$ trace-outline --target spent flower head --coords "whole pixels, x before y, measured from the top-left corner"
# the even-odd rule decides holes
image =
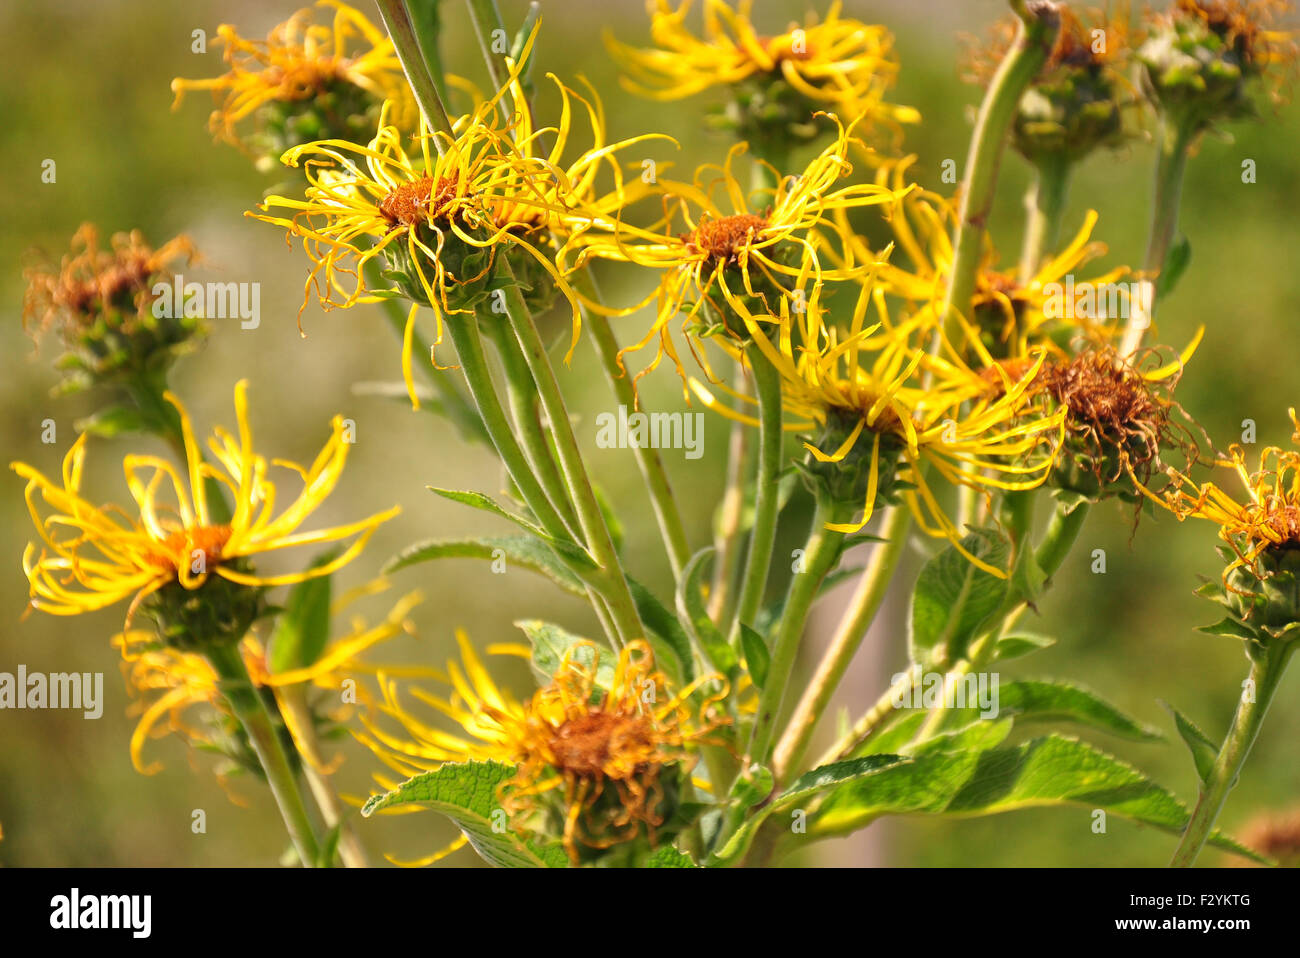
[[[260,165],[269,169],[278,155],[292,146],[324,138],[367,139],[373,135],[382,102],[390,100],[399,105],[391,118],[408,129],[414,126],[415,104],[390,39],[360,11],[338,0],[318,0],[316,7],[335,10],[332,25],[314,23],[312,9],[302,9],[272,29],[264,42],[241,37],[234,26],[224,23],[217,30],[229,71],[216,78],[192,80],[177,78],[172,81],[176,109],[188,92],[210,90],[217,105],[208,122],[213,135],[254,153]],[[256,127],[250,135],[240,135],[240,125],[251,116]]]

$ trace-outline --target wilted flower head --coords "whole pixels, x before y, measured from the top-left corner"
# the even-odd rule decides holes
[[[199,80],[173,79],[177,108],[188,91],[210,90],[218,105],[209,119],[211,132],[229,142],[250,148],[267,167],[286,148],[314,140],[330,138],[368,139],[373,135],[381,104],[387,99],[399,104],[393,119],[408,129],[414,126],[414,101],[390,39],[359,11],[338,0],[318,0],[317,6],[335,10],[332,26],[313,23],[313,11],[305,8],[271,30],[265,42],[245,39],[229,23],[218,27],[218,41],[224,45],[228,72],[216,78]],[[250,116],[255,118],[256,132],[245,141],[237,127]]]
[[[154,311],[156,284],[172,284],[171,263],[191,264],[199,253],[188,237],[181,235],[154,250],[139,231],[114,234],[109,249],[100,249],[98,229],[86,222],[72,238],[72,252],[64,256],[59,266],[35,266],[24,272],[27,284],[22,320],[34,337],[52,330],[68,351],[57,364],[69,373],[61,388],[70,392],[94,383],[112,383],[164,373],[178,355],[194,347],[204,333],[202,320],[178,308]],[[156,315],[160,312],[180,315]]]
[[[636,94],[660,100],[681,99],[713,87],[723,87],[730,96],[724,112],[714,118],[717,125],[728,128],[764,155],[773,144],[779,148],[816,138],[824,126],[816,118],[817,111],[827,111],[846,118],[861,119],[864,131],[878,124],[897,130],[899,123],[920,121],[916,110],[885,103],[885,92],[895,83],[899,69],[891,34],[883,27],[842,17],[840,0],[833,1],[824,20],[789,25],[785,31],[772,35],[761,33],[750,18],[754,0],[739,0],[734,6],[724,0],[703,0],[703,34],[697,37],[685,24],[692,0],[685,0],[674,9],[668,0],[648,0],[654,48],[637,49],[605,36],[612,55],[625,71],[624,86]]]
[[[188,413],[174,396],[166,394],[179,413],[187,459],[184,477],[165,458],[131,454],[123,460],[126,480],[138,511],[133,515],[114,505],[98,506],[83,497],[81,487],[87,436],[80,436],[64,459],[61,481],[52,480],[28,464],[16,462],[10,466],[27,481],[26,500],[41,543],[30,543],[22,556],[34,608],[57,615],[73,615],[100,609],[132,597],[127,625],[138,607],[156,621],[160,639],[184,650],[240,640],[263,610],[260,589],[326,575],[356,558],[377,526],[398,513],[398,507],[356,522],[306,533],[299,528],[332,491],[341,474],[349,448],[342,417],[335,417],[332,437],[310,468],[277,459],[273,463],[298,474],[304,486],[296,498],[285,504],[268,476],[268,460],[253,451],[244,380],[234,388],[238,436],[217,427],[207,446],[217,465],[205,461],[194,436]],[[354,540],[332,560],[298,573],[265,576],[254,571],[251,561],[258,555],[291,547],[348,540]],[[234,493],[234,511],[228,520],[220,517],[214,486]]]
[[[605,651],[586,641],[575,642],[564,654],[551,682],[523,703],[498,687],[462,633],[457,634],[464,670],[452,661],[443,680],[452,693],[446,698],[413,688],[410,695],[459,726],[454,734],[426,723],[399,702],[395,684],[385,682],[385,700],[378,710],[401,723],[404,731],[396,736],[369,719],[362,739],[380,758],[403,775],[460,761],[496,761],[515,766],[514,775],[500,786],[498,798],[516,830],[538,829],[559,835],[573,864],[599,856],[604,849],[642,839],[652,845],[662,836],[695,759],[691,748],[709,741],[710,733],[726,722],[717,703],[726,695],[726,685],[716,676],[703,677],[676,691],[655,667],[650,647],[642,640],[627,644],[610,668]],[[497,646],[488,650],[528,657],[527,647]]]
[[[1060,13],[1061,26],[1054,45],[1044,65],[1022,95],[1012,124],[1012,143],[1029,161],[1073,163],[1097,147],[1122,143],[1124,110],[1137,101],[1136,93],[1126,75],[1130,55],[1128,3],[1122,3],[1108,12],[1092,9],[1080,16],[1063,4]],[[967,78],[986,86],[1013,43],[1015,20],[999,22],[988,45],[972,48]]]
[[[1295,60],[1296,47],[1292,33],[1272,29],[1278,15],[1292,8],[1289,0],[1179,0],[1166,12],[1155,16],[1148,37],[1137,52],[1150,94],[1159,107],[1196,132],[1218,120],[1253,114],[1247,83],[1253,79],[1267,77],[1275,97],[1284,78],[1283,66]]]

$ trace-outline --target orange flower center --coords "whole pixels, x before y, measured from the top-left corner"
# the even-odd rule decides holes
[[[736,259],[739,248],[751,242],[755,236],[769,225],[767,217],[750,214],[736,214],[716,219],[702,219],[698,226],[682,238],[691,250],[704,253],[712,258],[725,263]]]
[[[457,184],[456,177],[440,177],[435,181],[433,177],[426,176],[401,185],[389,193],[380,201],[379,212],[395,227],[402,225],[413,227],[433,220],[454,196]]]
[[[232,534],[231,526],[218,525],[180,529],[172,532],[159,544],[159,548],[145,556],[148,562],[160,568],[174,572],[182,565],[192,569],[194,560],[201,555],[203,559],[203,570],[221,562],[224,548]]]
[[[652,761],[657,751],[655,731],[648,716],[643,714],[623,714],[595,709],[567,719],[553,730],[550,746],[556,768],[579,778],[594,779],[602,777],[626,778],[641,770]]]

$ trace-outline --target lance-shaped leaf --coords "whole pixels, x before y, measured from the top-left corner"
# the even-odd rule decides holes
[[[557,843],[541,844],[520,837],[509,828],[500,828],[506,817],[497,800],[498,788],[515,774],[515,767],[495,762],[448,763],[434,771],[418,774],[387,793],[371,797],[362,808],[362,815],[367,817],[382,809],[414,803],[433,809],[449,817],[461,830],[477,853],[487,862],[497,867],[532,868],[569,866],[567,856]]]
[[[911,660],[928,667],[952,663],[963,657],[969,645],[985,623],[1002,604],[1008,592],[1008,580],[996,576],[975,565],[953,546],[949,546],[926,563],[918,577],[911,604],[909,646]],[[987,530],[976,530],[961,539],[964,549],[995,568],[1006,568],[1010,550],[1006,540]]]
[[[556,555],[553,549],[532,536],[510,535],[461,538],[443,538],[413,544],[388,561],[381,570],[385,575],[413,565],[439,558],[472,558],[488,560],[504,559],[508,565],[513,564],[545,576],[566,591],[576,595],[586,595],[583,583]]]
[[[326,647],[330,635],[331,575],[311,578],[298,583],[290,589],[284,609],[278,617],[269,644],[269,665],[273,674],[307,667],[316,662]],[[333,549],[315,557],[310,568],[318,568],[334,560],[341,552]]]
[[[1101,730],[1117,736],[1142,741],[1155,741],[1164,738],[1160,731],[1129,716],[1085,687],[1067,681],[1027,679],[989,684],[985,691],[985,702],[977,703],[975,690],[966,687],[962,708],[950,709],[947,727],[956,727],[984,716],[981,710],[994,712],[997,717],[1014,717],[1018,723],[1052,721],[1074,723]]]
[[[531,666],[540,684],[546,685],[552,682],[555,675],[569,650],[577,645],[577,649],[572,653],[575,661],[585,668],[590,669],[594,659],[598,658],[595,682],[598,688],[608,691],[612,683],[615,669],[615,656],[609,649],[596,649],[582,639],[553,624],[534,619],[517,621],[513,623],[524,632],[532,647]]]
[[[715,550],[711,545],[702,549],[693,555],[683,570],[676,593],[676,606],[679,619],[697,645],[715,668],[729,678],[734,678],[738,665],[738,657],[717,626],[708,615],[703,596],[703,576],[713,557]]]
[[[1206,782],[1217,759],[1219,751],[1219,745],[1213,742],[1196,724],[1168,702],[1160,702],[1174,717],[1178,733],[1190,750],[1200,781]]]

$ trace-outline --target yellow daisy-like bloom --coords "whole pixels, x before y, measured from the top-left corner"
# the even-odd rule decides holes
[[[123,671],[129,689],[137,698],[130,711],[140,717],[131,739],[130,752],[135,769],[149,776],[162,768],[160,762],[145,763],[143,752],[148,741],[170,733],[180,735],[194,748],[219,748],[224,734],[220,722],[214,723],[210,712],[202,724],[192,724],[185,715],[198,706],[208,706],[223,716],[228,715],[216,671],[203,655],[159,645],[155,634],[131,630],[115,636],[112,643],[123,651]],[[254,635],[245,636],[238,649],[254,685],[273,690],[278,697],[286,687],[308,684],[337,693],[350,681],[355,697],[350,701],[369,709],[375,702],[362,679],[383,669],[358,658],[374,645],[410,631],[407,615],[421,597],[413,592],[398,601],[383,622],[370,627],[361,617],[352,619],[350,633],[329,643],[312,666],[275,673],[270,672],[267,652]],[[281,710],[300,755],[309,762],[316,751],[293,721],[293,710]],[[336,696],[337,705],[327,711],[334,721],[343,721],[352,706]],[[333,603],[332,613],[337,613],[354,598],[350,594]],[[374,592],[386,587],[382,579],[357,591]],[[339,764],[337,759],[322,771],[331,772]]]
[[[195,439],[189,415],[176,397],[165,394],[179,414],[187,460],[185,477],[161,456],[129,455],[124,460],[125,479],[138,509],[138,518],[113,505],[99,506],[82,497],[81,486],[87,435],[80,436],[64,459],[61,480],[53,480],[26,463],[14,462],[10,467],[27,480],[26,500],[42,544],[29,543],[22,561],[31,586],[31,606],[53,614],[72,615],[104,608],[133,595],[127,623],[142,600],[172,583],[194,592],[215,576],[242,586],[258,587],[291,584],[335,571],[356,557],[378,525],[400,512],[399,506],[356,522],[314,531],[298,531],[314,510],[328,497],[342,473],[348,451],[342,416],[334,418],[332,437],[309,468],[278,459],[273,463],[297,473],[304,485],[300,493],[276,513],[282,503],[275,484],[268,479],[268,460],[254,452],[247,412],[247,381],[240,381],[234,391],[238,437],[218,427],[208,445],[217,465],[205,461]],[[258,576],[247,562],[257,555],[291,547],[350,539],[354,541],[333,560],[299,573]],[[214,481],[234,495],[234,512],[229,521],[217,520],[209,498],[208,481]],[[52,511],[43,515],[38,499]]]
[[[965,334],[965,343],[989,364],[992,360],[1025,359],[1052,334],[1063,334],[1068,340],[1077,334],[1102,343],[1114,335],[1121,324],[1120,316],[1109,316],[1110,301],[1118,298],[1118,282],[1130,273],[1124,266],[1075,280],[1074,271],[1108,252],[1105,244],[1091,239],[1099,216],[1090,210],[1072,240],[1023,281],[1014,270],[995,270],[998,253],[986,246],[972,301],[972,315],[958,317]],[[902,195],[888,217],[894,244],[906,263],[902,266],[893,258],[881,265],[876,278],[883,291],[904,301],[910,311],[934,328],[941,324],[946,285],[953,261],[951,238],[957,215],[956,206],[938,194],[915,188]],[[838,260],[842,265],[879,258],[862,237],[850,231],[839,233],[848,239]],[[916,159],[914,155],[882,167],[877,180],[899,191],[906,183],[906,172]],[[1126,285],[1124,302],[1133,309],[1143,308],[1140,295],[1130,304]]]
[[[359,736],[387,764],[406,777],[451,762],[492,760],[517,766],[515,774],[501,786],[500,801],[518,829],[554,795],[563,806],[563,842],[572,862],[579,863],[580,847],[605,849],[644,833],[653,843],[655,830],[665,823],[665,770],[672,765],[685,777],[695,760],[687,748],[707,742],[709,734],[725,722],[718,704],[728,692],[718,676],[706,676],[673,693],[664,674],[655,670],[651,650],[643,640],[629,643],[619,654],[606,687],[597,680],[603,655],[611,654],[588,642],[577,642],[567,650],[551,683],[522,703],[497,686],[462,632],[457,633],[464,669],[449,661],[444,683],[452,692],[444,698],[414,687],[410,694],[461,729],[450,733],[419,719],[399,702],[395,684],[382,682],[384,702],[377,710],[400,722],[405,733],[394,736],[363,716],[368,734]],[[490,646],[488,652],[529,657],[526,646]],[[691,703],[698,690],[717,682],[698,705]],[[429,863],[454,849],[449,848],[419,863]]]
[[[1212,480],[1198,484],[1185,474],[1168,470],[1180,487],[1154,498],[1173,512],[1180,521],[1191,517],[1208,520],[1218,526],[1219,537],[1232,551],[1235,557],[1225,570],[1224,581],[1227,590],[1241,594],[1250,594],[1230,581],[1231,573],[1240,569],[1247,575],[1261,579],[1268,575],[1258,565],[1261,556],[1269,552],[1300,549],[1300,448],[1286,449],[1270,445],[1260,452],[1256,470],[1249,469],[1244,448],[1234,443],[1229,449],[1228,458],[1218,464],[1235,471],[1245,495],[1233,495]],[[1288,413],[1294,427],[1292,442],[1300,447],[1300,421],[1292,407]]]
[[[586,197],[591,196],[597,174],[612,152],[629,143],[596,146],[565,167],[555,165],[569,143],[573,93],[557,82],[563,102],[561,126],[537,131],[530,124],[518,83],[518,67],[511,64],[511,80],[496,95],[453,123],[454,137],[430,132],[421,119],[420,154],[408,155],[399,129],[382,119],[376,136],[366,147],[337,139],[308,144],[287,151],[282,160],[292,166],[304,164],[308,184],[305,200],[271,195],[261,205],[262,211],[278,208],[296,211],[291,219],[249,212],[250,216],[283,227],[300,238],[314,264],[305,286],[304,309],[313,291],[326,309],[376,301],[379,297],[366,287],[362,269],[377,256],[407,278],[400,291],[413,300],[403,344],[403,372],[413,404],[418,406],[411,369],[415,317],[421,304],[434,310],[440,344],[444,312],[471,313],[488,295],[485,283],[495,269],[497,253],[517,251],[568,299],[572,308],[573,342],[565,361],[571,356],[581,327],[578,299],[546,250],[550,230],[561,229],[570,218],[579,217]],[[508,125],[499,125],[495,110],[507,92],[513,92],[518,106]],[[597,108],[587,105],[598,140],[603,136],[604,123]],[[542,138],[552,137],[549,151],[541,152]],[[536,30],[520,57],[526,61]]]
[[[815,474],[823,465],[852,469],[851,488],[866,490],[861,520],[827,526],[848,533],[860,531],[871,519],[878,498],[903,478],[910,487],[898,493],[928,534],[949,539],[972,563],[1000,577],[1007,573],[984,562],[961,546],[962,531],[949,519],[931,487],[930,471],[949,483],[986,491],[1031,489],[1043,483],[1055,463],[1064,429],[1065,409],[1049,412],[1029,388],[1046,355],[1040,350],[1030,371],[1017,381],[1005,375],[1001,395],[991,396],[979,375],[952,364],[931,364],[927,383],[922,374],[929,354],[910,344],[907,329],[890,324],[883,289],[864,282],[847,332],[832,324],[819,303],[819,288],[815,286],[803,314],[780,316],[778,343],[773,343],[755,317],[744,316],[750,336],[781,375],[783,408],[791,418],[783,426],[790,431],[820,430],[819,442],[805,442]],[[704,403],[729,418],[758,426],[755,418],[720,401],[707,385],[693,379],[692,386]],[[755,400],[721,387],[742,405]],[[867,325],[871,309],[881,321]]]
[[[711,326],[739,314],[741,297],[760,301],[759,313],[773,314],[779,306],[773,300],[795,297],[798,283],[810,275],[816,280],[857,280],[868,272],[872,264],[838,266],[821,264],[821,251],[832,237],[844,248],[852,234],[846,211],[895,201],[911,187],[892,188],[872,183],[833,186],[853,171],[847,157],[853,126],[845,127],[835,119],[837,137],[798,176],[780,178],[777,188],[758,191],[772,200],[764,209],[751,206],[732,166],[746,148],[743,143],[732,147],[723,166],[708,164],[699,168],[693,184],[661,179],[666,215],[648,228],[638,228],[619,221],[595,220],[587,230],[574,234],[563,252],[575,251],[578,265],[591,257],[627,262],[662,271],[656,294],[656,320],[645,336],[620,354],[641,349],[658,337],[657,355],[637,378],[655,369],[666,353],[685,382],[686,376],[667,324],[684,311],[683,328],[689,331],[701,319]],[[705,372],[708,364],[687,335],[688,346]],[[714,196],[725,193],[725,208]]]
[[[749,82],[780,78],[811,105],[803,121],[812,120],[812,110],[824,109],[846,117],[862,117],[867,125],[882,122],[890,126],[920,121],[915,109],[887,104],[883,97],[896,80],[899,68],[889,30],[841,16],[840,0],[833,3],[822,22],[812,18],[803,26],[793,24],[777,35],[762,35],[752,23],[753,0],[739,0],[734,6],[723,0],[703,0],[703,36],[696,36],[685,24],[692,0],[685,0],[674,9],[669,0],[652,0],[647,4],[651,18],[652,49],[637,49],[605,36],[611,54],[627,73],[622,84],[633,93],[659,100],[679,100],[713,87],[734,88]]]
[[[208,122],[214,134],[238,145],[237,125],[268,103],[299,103],[348,84],[379,102],[390,98],[401,104],[402,122],[414,125],[414,101],[390,39],[358,10],[338,0],[318,0],[316,6],[335,10],[332,26],[312,23],[313,11],[305,8],[272,29],[265,41],[246,40],[229,23],[218,27],[218,39],[225,47],[224,58],[231,69],[220,77],[199,80],[173,79],[174,108],[178,108],[187,92],[209,90],[220,103]],[[369,49],[355,50],[354,38],[365,42]],[[348,97],[340,97],[342,106],[348,106]]]

